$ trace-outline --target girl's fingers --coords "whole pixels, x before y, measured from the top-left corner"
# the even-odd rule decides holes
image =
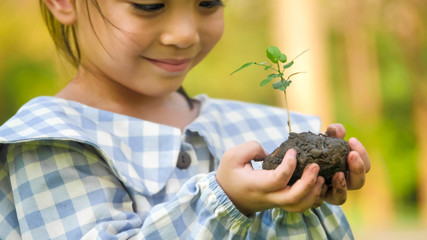
[[[348,156],[348,165],[349,173],[347,179],[347,188],[350,190],[354,190],[362,188],[365,182],[365,174],[366,170],[365,169],[364,162],[361,157],[359,153],[355,151],[351,151]]]
[[[310,208],[315,207],[317,207],[321,205],[323,200],[322,201],[321,195],[324,183],[324,178],[319,176],[316,179],[315,185],[312,187],[310,192],[300,201],[296,204],[291,206],[287,206],[286,209],[287,211],[296,212],[303,212]]]
[[[319,166],[316,164],[311,164],[306,167],[301,178],[295,182],[292,186],[286,186],[284,191],[279,190],[275,192],[268,194],[268,199],[278,206],[293,205],[297,205],[302,202],[302,200],[306,198],[313,189],[316,184],[318,179],[317,175],[319,171]],[[321,188],[321,184],[318,188],[319,192],[318,193],[320,196]],[[310,203],[310,207],[314,202],[314,201]]]
[[[368,154],[366,150],[363,145],[357,139],[353,137],[354,138],[350,138],[349,141],[350,149],[359,153],[360,156],[363,161],[364,165],[365,173],[369,172],[371,165]]]
[[[327,136],[332,137],[344,138],[346,134],[346,131],[343,125],[339,123],[334,123],[336,124],[331,124],[327,127],[326,134]]]
[[[316,207],[321,205],[322,201],[321,195],[323,190],[322,186],[324,185],[324,177],[316,177],[315,183],[312,185],[307,185],[305,190],[298,189],[294,188],[295,184],[286,191],[277,192],[269,197],[273,198],[277,206],[287,211],[292,212],[303,212],[312,207]]]
[[[317,180],[317,176],[319,172],[320,168],[318,164],[313,163],[308,165],[305,168],[301,179],[297,180],[292,186],[292,191],[293,191],[297,194],[303,195],[305,191],[306,192],[309,191],[311,187],[315,184]]]
[[[222,160],[226,160],[228,165],[233,168],[237,166],[239,167],[243,167],[249,162],[252,160],[260,160],[264,159],[267,155],[265,151],[259,143],[255,141],[249,141],[233,147],[226,151],[223,156]]]
[[[338,172],[333,176],[332,181],[332,188],[327,192],[325,196],[325,200],[330,203],[336,205],[341,205],[345,203],[347,199],[347,185],[345,177],[343,172]]]
[[[258,179],[256,179],[256,187],[261,190],[267,193],[283,189],[286,187],[295,169],[296,165],[296,151],[293,149],[289,149],[285,155],[280,165],[274,170],[259,170],[260,175],[258,175]]]
[[[325,200],[328,189],[328,187],[325,183],[324,185],[323,183],[320,195],[316,200],[312,207],[315,208],[320,207],[323,203],[324,199]]]
[[[285,155],[282,162],[274,171],[272,175],[272,183],[277,184],[277,186],[281,186],[283,187],[287,185],[296,167],[296,160],[297,152],[293,149],[289,149]]]

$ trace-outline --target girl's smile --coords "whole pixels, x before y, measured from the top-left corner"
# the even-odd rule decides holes
[[[188,58],[184,59],[158,59],[144,58],[146,59],[153,64],[158,67],[168,72],[174,73],[178,73],[186,71],[189,67],[192,60]]]

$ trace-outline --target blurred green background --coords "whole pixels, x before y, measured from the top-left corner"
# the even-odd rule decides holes
[[[424,172],[427,166],[427,1],[421,0],[336,1],[330,0],[317,1],[303,0],[299,1],[283,0],[260,1],[226,0],[226,30],[223,39],[205,61],[194,69],[186,81],[184,86],[190,95],[205,93],[212,97],[238,100],[278,106],[282,106],[281,96],[269,87],[258,88],[259,81],[265,78],[265,72],[249,69],[233,76],[229,74],[242,64],[249,61],[265,61],[265,49],[271,45],[278,45],[291,57],[306,49],[311,49],[295,64],[304,71],[308,69],[309,73],[298,77],[290,88],[291,110],[322,116],[323,127],[332,122],[342,122],[348,131],[347,136],[355,136],[367,147],[373,166],[367,177],[366,185],[362,190],[349,193],[348,200],[343,206],[358,239],[377,239],[383,237],[390,239],[425,239],[427,235],[427,179]],[[57,55],[39,14],[38,1],[27,1],[18,0],[0,2],[0,123],[4,122],[15,113],[20,106],[33,97],[41,95],[53,95],[72,78],[74,71]]]

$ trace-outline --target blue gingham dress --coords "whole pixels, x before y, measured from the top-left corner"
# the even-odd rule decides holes
[[[269,153],[288,136],[284,111],[278,108],[232,101],[211,99],[203,95],[195,97],[201,102],[201,114],[183,132],[179,129],[91,107],[75,102],[53,97],[38,97],[25,104],[14,117],[0,127],[0,239],[205,239],[353,239],[353,235],[341,207],[325,203],[318,208],[308,210],[303,213],[290,213],[280,209],[273,209],[260,212],[248,217],[238,211],[217,183],[215,176],[215,171],[224,152],[231,147],[250,140],[257,140]],[[291,117],[294,130],[318,132],[320,125],[319,118],[292,113]],[[177,168],[177,157],[183,150],[191,157],[191,165],[185,169]]]

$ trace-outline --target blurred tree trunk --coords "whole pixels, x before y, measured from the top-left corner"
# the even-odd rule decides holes
[[[271,28],[272,32],[273,44],[278,46],[288,57],[288,59],[292,59],[308,48],[310,50],[297,59],[295,64],[287,74],[295,72],[306,72],[292,78],[292,83],[287,93],[290,110],[319,116],[322,121],[322,129],[325,130],[327,125],[332,122],[331,101],[331,92],[328,79],[328,65],[326,50],[326,33],[324,23],[324,19],[321,15],[320,9],[322,5],[321,1],[313,0],[271,0],[272,11]],[[284,106],[283,95],[278,93],[280,103]]]
[[[421,223],[427,227],[427,176],[426,172],[427,166],[427,65],[427,56],[423,56],[423,49],[427,44],[427,33],[426,29],[427,23],[427,2],[420,0],[408,0],[404,1],[397,1],[389,6],[392,19],[398,19],[399,23],[395,23],[391,25],[391,29],[394,33],[399,41],[406,58],[407,65],[410,70],[411,76],[411,85],[413,89],[413,108],[414,116],[413,116],[418,145],[418,165],[419,173],[418,198],[419,202]]]
[[[360,1],[348,1],[342,12],[343,14],[340,19],[335,19],[335,21],[344,21],[344,26],[343,30],[346,55],[346,62],[348,89],[343,90],[349,93],[351,113],[355,122],[366,125],[359,127],[366,128],[374,128],[378,125],[382,115],[382,103],[377,51],[375,44],[375,26],[378,21],[377,17],[381,2],[377,1],[362,0]],[[382,227],[389,227],[392,223],[395,217],[393,200],[388,181],[388,176],[381,152],[377,149],[368,149],[371,158],[372,170],[367,176],[367,184],[359,192],[351,193],[359,195],[359,204],[363,206],[362,210],[364,226],[374,229]]]

